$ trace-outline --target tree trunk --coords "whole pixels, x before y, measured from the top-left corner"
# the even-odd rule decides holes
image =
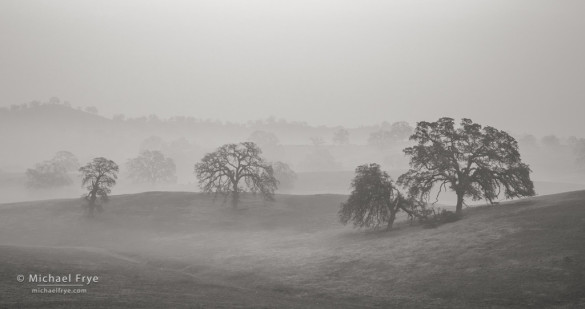
[[[457,192],[457,198],[456,213],[457,215],[461,215],[463,205],[464,195],[463,193],[459,192]]]
[[[93,217],[94,215],[94,209],[96,208],[95,201],[95,197],[90,197],[88,207],[88,215],[89,217]]]
[[[239,193],[237,189],[233,191],[232,198],[232,207],[233,209],[237,209],[239,201]]]
[[[396,209],[395,211],[391,211],[391,212],[387,227],[387,230],[391,230],[393,225],[393,223],[395,220],[396,215],[397,211]]]

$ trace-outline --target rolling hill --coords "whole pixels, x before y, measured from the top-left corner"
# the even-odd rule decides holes
[[[77,200],[51,200],[0,205],[0,307],[64,308],[69,307],[92,307],[287,308],[512,308],[541,307],[576,308],[585,305],[585,190],[502,203],[497,206],[466,208],[463,220],[430,230],[404,222],[391,232],[360,231],[338,224],[336,215],[339,205],[346,197],[342,195],[279,195],[274,203],[260,201],[251,196],[246,196],[240,209],[234,210],[207,195],[183,192],[154,192],[114,196],[102,215],[92,220],[85,218]],[[86,294],[52,295],[31,294],[34,283],[18,283],[15,276],[29,273],[57,274],[80,273],[100,276],[99,284],[88,286]]]

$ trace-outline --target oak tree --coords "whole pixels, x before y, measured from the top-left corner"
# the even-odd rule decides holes
[[[392,228],[397,213],[402,210],[413,216],[414,199],[403,196],[387,172],[381,170],[380,165],[374,163],[358,166],[355,171],[355,176],[351,183],[352,191],[347,201],[342,204],[338,214],[341,221],[344,225],[352,221],[355,227],[377,228],[386,223],[388,230]]]
[[[88,206],[89,216],[91,217],[96,209],[101,212],[103,210],[102,205],[97,203],[98,198],[104,203],[108,201],[111,189],[116,183],[117,175],[119,168],[117,164],[113,161],[103,157],[93,158],[93,160],[82,167],[78,168],[82,175],[82,186],[85,186],[88,192],[84,197],[88,202]]]
[[[55,188],[70,185],[72,181],[67,172],[67,169],[63,166],[52,160],[48,160],[37,164],[32,168],[27,169],[26,174],[27,181],[26,182],[26,186],[31,189],[40,189]]]
[[[530,169],[528,165],[522,162],[517,141],[507,133],[490,126],[483,127],[469,119],[462,119],[458,128],[453,119],[445,117],[435,122],[418,122],[414,134],[409,138],[417,144],[403,150],[410,159],[410,170],[398,178],[398,183],[408,188],[410,195],[427,201],[433,187],[438,186],[437,200],[440,193],[448,188],[457,194],[456,214],[461,213],[465,198],[476,200],[484,199],[492,203],[503,191],[505,198],[525,197],[535,195],[534,186],[530,178]]]
[[[159,151],[145,150],[137,157],[129,160],[127,164],[129,172],[128,176],[135,182],[140,183],[148,183],[155,186],[158,183],[171,183],[176,182],[176,166],[172,158],[165,157],[163,153]]]
[[[51,160],[44,161],[36,164],[34,168],[27,169],[26,174],[27,180],[26,184],[28,188],[34,189],[63,187],[69,185],[73,182],[70,176],[71,172],[76,171],[79,167],[79,163],[75,155],[68,151],[58,151]]]
[[[237,208],[241,192],[245,192],[260,193],[265,199],[272,200],[278,184],[277,180],[274,176],[273,167],[263,159],[261,150],[254,142],[245,142],[237,144],[227,144],[220,147],[215,151],[205,155],[201,161],[195,165],[195,173],[199,181],[199,185],[204,192],[220,194],[227,196],[231,196],[232,207]]]
[[[401,143],[411,135],[414,129],[405,121],[394,122],[391,126],[386,122],[383,123],[379,131],[371,133],[368,139],[368,144],[372,146],[381,150],[386,150],[392,147],[393,145]]]
[[[76,156],[72,153],[68,151],[58,151],[54,156],[52,160],[54,162],[63,167],[68,172],[72,172],[77,171],[80,166],[79,162]]]
[[[283,162],[277,161],[272,164],[274,176],[278,181],[279,189],[289,190],[293,188],[297,179],[297,174],[293,171],[289,165]]]
[[[333,142],[339,145],[344,145],[349,143],[349,131],[343,127],[338,129],[334,132],[333,141]]]

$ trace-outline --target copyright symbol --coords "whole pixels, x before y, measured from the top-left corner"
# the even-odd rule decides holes
[[[23,275],[17,275],[17,281],[20,282],[24,282],[25,278],[25,276]]]

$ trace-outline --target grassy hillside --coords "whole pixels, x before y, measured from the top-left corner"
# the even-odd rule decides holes
[[[240,210],[230,210],[228,205],[201,194],[153,192],[114,197],[104,213],[94,220],[84,218],[77,200],[56,200],[0,205],[0,307],[20,305],[35,308],[58,308],[74,306],[122,308],[133,305],[138,307],[343,308],[385,308],[391,306],[411,308],[532,307],[577,308],[585,304],[585,190],[528,199],[492,206],[467,209],[463,220],[434,229],[428,229],[403,223],[390,233],[360,231],[337,224],[336,212],[345,195],[278,196],[276,203],[265,203],[247,195]],[[100,282],[81,295],[40,295],[29,292],[35,284],[15,282],[17,274],[40,273],[82,273],[100,276]]]

